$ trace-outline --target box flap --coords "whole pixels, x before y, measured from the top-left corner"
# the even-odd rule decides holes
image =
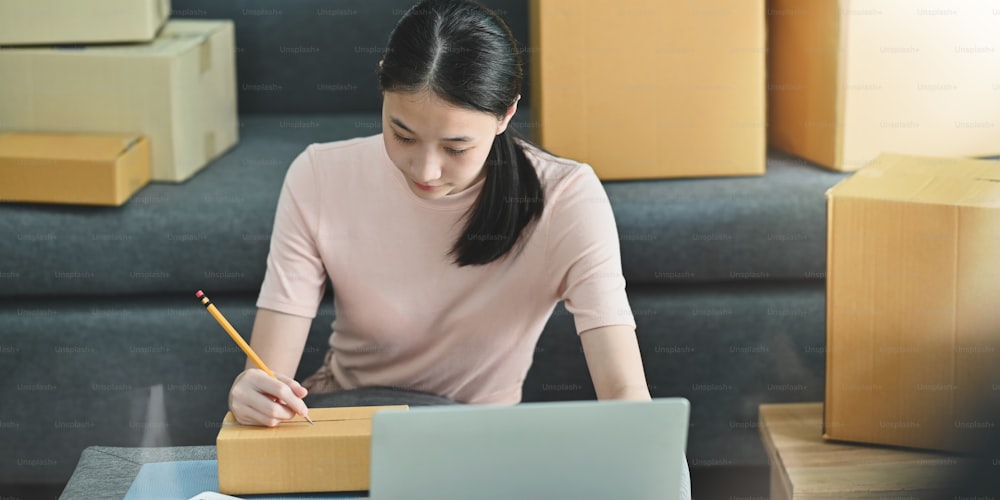
[[[898,174],[923,175],[929,177],[968,179],[981,178],[989,180],[1000,181],[1000,161],[952,157],[934,157],[891,154],[882,154],[869,164],[873,170],[879,170],[889,175]]]
[[[193,20],[172,20],[167,22],[163,29],[158,36],[156,41],[162,46],[162,50],[170,50],[174,52],[180,52],[194,46],[201,47],[202,55],[202,61],[201,65],[203,70],[211,64],[205,61],[207,49],[207,40],[217,31],[223,28],[227,21]]]
[[[0,137],[0,156],[11,158],[93,161],[101,161],[114,160],[132,148],[141,140],[142,136],[137,134],[54,134],[32,133],[2,133]]]
[[[405,410],[409,408],[407,405],[394,405],[390,406],[341,407],[331,408],[313,408],[309,410],[309,416],[315,423],[358,420],[370,420],[375,412],[382,410]],[[247,426],[237,423],[231,412],[227,412],[223,422],[223,427],[243,427],[260,428],[257,426]],[[279,425],[278,427],[302,424],[310,425],[303,417],[297,415],[290,420]]]
[[[828,196],[874,199],[919,203],[990,207],[1000,208],[1000,162],[991,160],[927,157],[887,154],[882,154],[850,177],[842,181],[828,191]]]
[[[278,436],[286,440],[311,439],[320,436],[363,436],[371,434],[371,419],[375,412],[383,410],[407,410],[407,405],[391,406],[346,407],[336,408],[312,408],[309,413],[315,425],[310,424],[299,415],[274,427],[243,425],[236,422],[231,412],[227,412],[217,438],[217,442],[265,439],[271,439]]]

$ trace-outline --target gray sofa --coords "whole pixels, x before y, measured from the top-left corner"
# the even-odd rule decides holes
[[[174,17],[233,18],[237,24],[238,82],[275,83],[287,90],[271,94],[240,88],[240,143],[184,184],[150,184],[121,208],[0,203],[0,450],[0,483],[65,483],[85,446],[211,445],[225,411],[227,390],[246,359],[193,296],[203,288],[239,331],[249,336],[262,277],[279,188],[289,162],[308,144],[379,133],[380,126],[372,66],[379,55],[359,48],[380,46],[407,1],[380,3],[377,9],[358,1],[336,3],[339,14],[320,12],[330,4],[312,0],[281,5],[282,14],[254,14],[254,8],[273,8],[264,1],[230,4],[174,0]],[[692,402],[688,456],[693,469],[767,465],[756,427],[757,407],[762,402],[815,401],[823,399],[824,359],[825,190],[846,176],[779,153],[770,153],[765,177],[605,182],[618,224],[624,269],[648,382],[654,397],[683,396]],[[593,399],[594,393],[570,314],[559,306],[547,324],[524,388],[524,401]],[[320,366],[334,314],[330,289],[313,324],[298,375],[301,379]],[[527,40],[526,1],[486,2],[506,16],[519,39]],[[348,48],[319,52],[324,64],[313,64],[278,49],[293,44]],[[525,89],[525,107],[516,123],[527,133],[530,93]]]

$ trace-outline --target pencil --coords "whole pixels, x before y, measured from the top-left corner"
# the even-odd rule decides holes
[[[277,379],[277,377],[273,371],[267,367],[263,361],[244,340],[235,329],[214,305],[201,289],[196,293],[196,297],[200,298],[202,303],[216,320],[229,335],[232,339],[254,363],[270,377]],[[311,425],[314,422],[306,415],[302,415]]]

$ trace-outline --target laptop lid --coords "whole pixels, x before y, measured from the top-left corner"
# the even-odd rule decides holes
[[[543,498],[674,499],[678,497],[689,421],[689,402],[684,398],[660,398],[647,402],[625,401],[587,401],[528,403],[512,406],[456,406],[416,407],[407,411],[377,412],[373,418],[370,467],[370,499],[379,500],[426,498],[498,499]]]

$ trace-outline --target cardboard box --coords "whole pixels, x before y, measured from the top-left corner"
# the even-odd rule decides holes
[[[1000,381],[1000,161],[882,155],[828,191],[827,350],[824,437],[830,439],[943,450],[971,451],[997,433],[997,419],[1000,415],[995,389]]]
[[[238,141],[233,21],[175,20],[168,22],[156,40],[148,44],[92,46],[77,48],[0,48],[0,118],[0,126],[9,131],[80,133],[141,133],[149,137],[153,153],[152,180],[183,182]]]
[[[912,2],[908,0],[770,0],[768,4],[769,49],[768,56],[769,144],[837,171],[855,171],[883,152],[932,156],[986,156],[1000,153],[1000,35],[997,4],[989,0]]]
[[[765,121],[765,0],[698,0],[659,2],[640,0],[531,0],[530,9],[531,112],[538,142],[553,153],[590,164],[602,180],[654,178],[759,175],[765,172],[766,138]]]
[[[146,42],[152,40],[171,14],[171,0],[3,0],[0,4],[0,45],[20,45]]]
[[[370,465],[371,419],[376,411],[406,410],[407,406],[350,407],[340,408],[312,408],[309,413],[316,425],[311,425],[301,417],[297,417],[276,427],[244,426],[237,423],[231,413],[227,413],[217,438],[218,474],[220,493],[231,494],[353,491],[369,490]]]
[[[0,198],[8,201],[103,205],[119,206],[150,181],[150,143],[142,135],[80,135],[0,133]]]

